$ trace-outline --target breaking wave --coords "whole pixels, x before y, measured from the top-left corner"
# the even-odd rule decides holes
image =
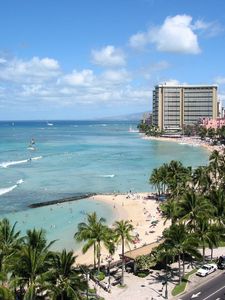
[[[113,174],[107,174],[105,175],[101,175],[98,177],[111,178],[115,177],[115,175]]]
[[[16,188],[25,181],[23,179],[19,179],[16,183],[15,185],[8,187],[4,188],[0,188],[0,196],[2,195],[10,192]]]
[[[7,167],[19,164],[23,164],[29,162],[33,160],[37,160],[42,158],[42,156],[37,156],[39,157],[34,157],[29,159],[16,161],[9,161],[0,163],[0,167],[3,168],[7,168]]]

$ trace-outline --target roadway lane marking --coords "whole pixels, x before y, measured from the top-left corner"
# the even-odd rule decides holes
[[[196,298],[202,293],[200,292],[197,293],[192,295],[191,298],[191,299]]]
[[[224,288],[225,288],[225,286],[222,287],[214,292],[215,293],[210,294],[210,295],[203,299],[201,300],[205,300],[208,299],[215,294]]]

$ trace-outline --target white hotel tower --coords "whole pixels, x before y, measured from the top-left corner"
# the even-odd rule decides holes
[[[189,125],[194,124],[198,122],[200,118],[206,117],[216,119],[218,116],[217,85],[177,85],[161,84],[156,86],[153,92],[153,107],[152,111],[153,125],[159,127],[160,130],[170,131],[175,130],[181,130],[184,125]]]

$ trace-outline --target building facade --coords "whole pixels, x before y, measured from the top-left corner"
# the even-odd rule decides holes
[[[217,119],[204,118],[203,120],[202,118],[202,123],[201,123],[203,127],[205,127],[207,129],[212,128],[216,130],[219,128],[223,128],[221,127],[225,126],[225,118],[215,118]]]
[[[184,125],[191,125],[197,123],[200,119],[205,118],[209,118],[216,119],[218,115],[217,85],[179,85],[175,86],[173,85],[163,84],[155,86],[153,93],[153,104],[152,113],[153,125],[159,127],[160,130],[170,131],[181,130]]]

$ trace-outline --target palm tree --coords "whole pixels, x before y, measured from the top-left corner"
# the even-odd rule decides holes
[[[165,287],[166,285],[165,294],[165,299],[168,299],[168,265],[172,260],[175,255],[173,247],[168,243],[165,240],[164,242],[157,247],[158,248],[153,249],[153,252],[151,253],[155,254],[156,260],[156,261],[165,263],[165,268],[166,272],[165,277]]]
[[[176,223],[177,219],[179,218],[180,210],[179,202],[172,199],[170,199],[168,200],[162,204],[161,204],[160,208],[163,214],[163,217],[165,218],[164,225],[170,219],[172,224]]]
[[[181,284],[181,278],[184,276],[185,272],[185,254],[188,254],[192,256],[198,257],[201,255],[200,254],[197,249],[198,245],[198,241],[193,234],[189,234],[186,228],[186,225],[182,224],[173,224],[169,228],[164,230],[163,235],[165,239],[166,244],[170,245],[173,250],[173,252],[177,255],[178,259],[179,271],[179,281]],[[183,261],[183,268],[182,277],[181,275],[181,257]]]
[[[116,221],[113,226],[114,226],[114,229],[115,239],[117,242],[122,244],[122,272],[121,285],[124,285],[124,276],[125,260],[124,256],[125,250],[125,245],[126,243],[129,247],[129,243],[133,240],[133,236],[131,234],[133,230],[134,229],[132,224],[127,220],[123,220],[119,221]]]
[[[110,234],[109,229],[106,225],[102,224],[106,222],[107,221],[103,218],[98,219],[97,216],[96,212],[92,213],[87,215],[87,223],[82,222],[78,224],[78,231],[74,234],[74,238],[79,242],[83,241],[87,241],[87,243],[83,246],[82,251],[84,253],[93,246],[94,248],[94,268],[96,268],[96,255],[97,253],[98,267],[98,271],[100,271],[101,251],[101,242],[103,242],[107,248],[108,246],[112,251],[112,246],[109,242]]]
[[[224,156],[225,155],[221,155],[219,151],[215,150],[211,153],[211,154],[209,158],[209,168],[212,173],[213,177],[213,182],[216,186],[217,188],[220,183],[221,178],[225,177],[224,176],[225,163]]]
[[[211,226],[208,218],[206,218],[203,216],[197,219],[195,231],[196,238],[199,240],[199,244],[200,244],[202,248],[203,264],[205,261],[205,251],[207,244],[210,248],[214,243],[214,238],[212,234]]]
[[[213,189],[209,195],[209,198],[211,202],[215,209],[214,212],[215,220],[218,224],[223,225],[225,224],[225,196],[224,192],[221,188],[217,189],[219,190]]]
[[[181,214],[182,216],[181,221],[187,222],[188,225],[191,231],[195,230],[196,223],[198,218],[202,216],[204,218],[209,218],[213,216],[214,207],[212,205],[208,200],[208,199],[204,197],[197,194],[192,190],[192,191],[186,193],[181,201],[180,200]]]
[[[195,169],[192,175],[192,181],[194,185],[195,191],[201,193],[199,194],[204,194],[209,190],[212,183],[210,176],[209,168],[205,166],[199,166],[199,167]]]
[[[190,180],[191,176],[191,168],[189,167],[184,167],[182,163],[180,161],[176,161],[172,160],[169,164],[168,166],[167,173],[167,183],[171,194],[175,197],[177,197],[182,194],[186,189],[187,182]]]
[[[0,299],[3,300],[13,300],[15,299],[14,296],[10,290],[11,289],[6,288],[8,287],[0,286]]]
[[[80,270],[74,267],[76,258],[71,251],[67,252],[65,249],[60,253],[56,253],[52,258],[52,263],[51,268],[47,274],[48,282],[50,283],[49,287],[51,295],[53,300],[66,300],[83,299],[82,294],[87,288],[87,283],[82,274]]]
[[[155,170],[154,168],[149,179],[149,183],[153,185],[155,187],[158,194],[159,195],[160,195],[162,190],[161,185],[161,176],[159,170],[155,168]]]
[[[7,218],[4,218],[4,219],[0,221],[0,271],[3,271],[6,263],[14,254],[15,252],[19,247],[22,240],[20,236],[20,231],[15,231],[16,223],[12,226]]]
[[[212,139],[215,138],[216,132],[214,128],[209,128],[207,133],[208,137]]]
[[[207,133],[207,129],[206,128],[201,126],[199,129],[199,135],[203,141],[204,138],[205,139]]]
[[[214,223],[209,225],[209,246],[211,250],[211,261],[213,258],[213,252],[214,248],[220,247],[219,246],[221,241],[225,242],[225,235],[224,237],[225,232],[224,225],[219,223],[218,224]]]
[[[21,247],[17,252],[15,256],[15,260],[13,263],[12,268],[14,279],[15,284],[20,287],[20,290],[25,290],[24,299],[36,299],[38,295],[44,288],[44,283],[43,281],[44,275],[48,270],[50,266],[50,259],[52,256],[52,252],[49,251],[49,247],[55,242],[53,241],[47,244],[47,241],[45,237],[45,233],[42,229],[40,230],[33,229],[27,231],[27,236],[24,237],[24,241]]]

